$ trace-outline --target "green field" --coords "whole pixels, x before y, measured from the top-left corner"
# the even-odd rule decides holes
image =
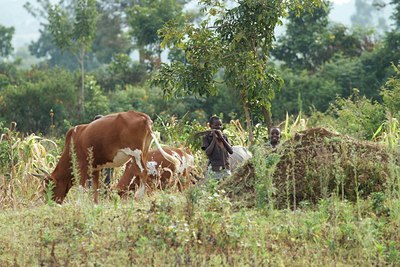
[[[375,175],[365,154],[353,154],[355,160],[361,156],[365,165],[355,168],[350,180],[336,180],[345,174],[339,159],[324,168],[316,168],[307,183],[315,185],[313,198],[307,199],[307,187],[279,186],[279,162],[285,162],[285,156],[292,154],[286,149],[292,146],[289,141],[282,144],[280,150],[269,155],[280,155],[280,160],[274,162],[259,145],[254,151],[254,158],[231,177],[219,184],[213,180],[204,180],[180,193],[175,188],[151,192],[143,200],[136,200],[132,195],[122,199],[113,192],[102,193],[99,204],[94,205],[90,190],[74,186],[61,206],[44,197],[49,194],[42,190],[39,178],[30,175],[37,167],[39,159],[51,169],[57,157],[50,156],[57,151],[35,149],[49,141],[27,138],[19,139],[14,147],[17,159],[14,163],[14,177],[9,173],[1,174],[0,223],[1,227],[0,244],[0,266],[270,266],[400,266],[400,212],[398,168],[394,161],[388,165],[386,175],[381,177],[367,177],[377,183],[385,179],[380,191],[371,191],[374,187],[363,187],[366,174]],[[353,139],[335,139],[331,143],[325,139],[324,144],[350,144]],[[331,180],[337,185],[345,184],[346,191],[328,187]],[[201,169],[203,153],[196,154],[197,166]],[[361,143],[357,142],[356,147],[362,149]],[[21,151],[30,156],[25,159]],[[121,172],[116,169],[116,178]],[[353,162],[348,157],[346,163]],[[386,168],[381,161],[382,170]],[[247,174],[249,168],[254,171]],[[299,176],[300,183],[305,183]]]

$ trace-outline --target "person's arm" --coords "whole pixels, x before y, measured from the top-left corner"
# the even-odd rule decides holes
[[[207,148],[205,150],[206,154],[208,157],[212,155],[214,149],[216,144],[217,136],[215,132],[216,131],[212,131],[212,134],[213,138],[211,142]]]
[[[233,150],[228,140],[226,139],[228,138],[224,138],[221,131],[217,130],[219,131],[216,131],[216,135],[218,139],[222,142],[225,148],[228,152],[229,154],[233,154]]]

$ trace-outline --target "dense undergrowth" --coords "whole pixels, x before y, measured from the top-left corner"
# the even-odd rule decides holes
[[[400,201],[393,199],[386,199],[380,194],[355,204],[332,197],[320,201],[316,206],[300,208],[296,210],[232,209],[232,204],[212,183],[193,188],[182,194],[160,192],[139,202],[118,199],[104,200],[98,205],[94,205],[84,192],[74,190],[64,205],[38,205],[33,208],[10,209],[0,214],[1,233],[0,240],[0,266],[138,266],[142,265],[151,266],[260,266],[271,265],[312,266],[397,265],[400,261]]]
[[[51,170],[56,162],[62,142],[35,136],[22,137],[10,130],[3,135],[0,154],[1,167],[0,180],[0,266],[247,266],[360,266],[383,265],[396,266],[400,264],[400,180],[395,151],[385,147],[384,141],[379,145],[332,134],[321,130],[324,134],[307,139],[307,131],[297,131],[293,128],[283,129],[284,139],[276,151],[266,151],[261,141],[253,148],[254,158],[246,163],[230,178],[221,183],[203,180],[183,192],[178,192],[175,188],[152,192],[142,200],[138,201],[131,196],[122,199],[113,192],[102,192],[98,206],[93,204],[91,191],[73,186],[62,206],[47,200],[41,178],[33,175],[41,168]],[[245,133],[238,131],[237,122],[226,126],[226,133],[236,133],[235,142],[246,141]],[[193,141],[192,145],[199,171],[204,167],[204,156]],[[202,130],[199,125],[181,124],[178,132],[187,133]],[[177,125],[163,124],[170,131],[165,143],[184,136],[171,131]],[[375,179],[370,191],[360,187],[367,174],[369,179]],[[325,151],[324,161],[315,161],[314,150]],[[281,179],[280,170],[296,170],[288,173],[289,180]],[[383,128],[380,141],[386,140],[390,133]],[[337,147],[348,148],[353,153],[348,154],[338,151]],[[301,171],[304,166],[309,166],[307,180]],[[302,134],[302,150],[295,147],[299,144],[298,133]],[[121,169],[115,169],[114,174],[116,181],[122,173]],[[357,168],[349,168],[347,174],[345,166],[354,166],[353,162],[360,162]],[[314,195],[307,194],[311,184],[315,186]],[[288,162],[297,162],[297,167],[285,167]],[[291,183],[293,176],[299,184]]]

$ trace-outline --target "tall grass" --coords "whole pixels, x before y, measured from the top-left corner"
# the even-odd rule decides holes
[[[1,137],[0,148],[0,187],[2,192],[2,196],[0,200],[0,207],[17,206],[22,203],[26,204],[32,202],[41,201],[43,189],[43,178],[33,175],[41,170],[49,170],[53,169],[57,161],[57,154],[59,153],[57,145],[54,141],[32,134],[27,136],[23,136],[19,133],[15,131],[16,124],[13,123],[10,128],[5,128]]]
[[[357,216],[357,207],[353,204],[333,197],[323,200],[314,208],[301,208],[296,211],[272,209],[265,213],[250,209],[233,210],[230,201],[224,197],[222,192],[206,185],[203,189],[193,188],[185,194],[158,193],[140,202],[131,200],[102,201],[96,207],[86,193],[79,203],[75,198],[69,198],[63,206],[40,205],[33,209],[12,210],[0,214],[0,221],[2,228],[0,238],[0,265],[5,266],[14,265],[25,266],[29,265],[60,266],[94,265],[109,266],[149,265],[164,266],[176,265],[205,266],[265,266],[270,265],[344,266],[397,265],[400,259],[399,236],[394,218],[378,215],[370,205],[370,201],[361,200],[362,217]]]
[[[400,124],[397,118],[393,117],[392,113],[388,112],[386,121],[381,124],[375,132],[372,138],[374,141],[382,143],[394,152],[396,156],[400,155]],[[398,162],[399,160],[398,158],[390,157],[391,169],[391,178],[388,182],[388,189],[387,193],[391,196],[395,197],[400,200],[400,170]]]
[[[298,266],[397,266],[400,261],[400,208],[398,179],[399,175],[396,158],[393,159],[391,188],[385,191],[372,194],[355,202],[347,201],[344,196],[344,170],[340,169],[340,153],[334,158],[332,165],[337,167],[334,172],[319,166],[309,166],[310,179],[327,179],[328,174],[334,178],[338,194],[332,194],[326,187],[324,196],[314,206],[304,201],[294,207],[288,204],[286,209],[280,209],[276,206],[277,194],[274,176],[275,169],[280,159],[278,153],[267,153],[262,146],[255,147],[253,161],[256,178],[254,198],[258,204],[256,208],[237,208],[234,202],[227,197],[216,181],[206,181],[181,193],[165,191],[152,194],[139,202],[130,197],[122,199],[114,193],[100,197],[98,205],[93,205],[92,194],[82,191],[76,186],[72,187],[63,205],[49,205],[42,199],[40,189],[42,180],[32,175],[42,168],[48,171],[53,169],[60,152],[52,141],[36,136],[23,136],[13,130],[3,132],[11,137],[11,141],[4,136],[0,146],[1,173],[0,216],[0,266],[155,266],[267,266],[271,265]],[[162,124],[171,131],[162,142],[176,146],[189,139],[191,133],[207,129],[205,125],[192,125],[177,121]],[[303,127],[299,120],[288,118],[286,130],[288,137]],[[298,195],[299,189],[294,183],[292,175],[289,171],[288,196]],[[193,147],[199,170],[205,157],[203,152]],[[238,132],[237,125],[226,125],[226,134]],[[11,183],[14,187],[12,196],[10,190]],[[155,127],[163,135],[163,129]],[[172,139],[178,143],[169,143]]]

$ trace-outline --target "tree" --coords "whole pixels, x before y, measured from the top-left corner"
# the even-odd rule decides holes
[[[251,0],[237,0],[234,7],[228,8],[223,5],[223,1],[213,0],[200,0],[199,3],[204,4],[203,12],[208,16],[197,26],[192,23],[186,24],[183,29],[175,22],[171,22],[160,31],[163,38],[163,45],[173,46],[186,52],[185,62],[173,62],[169,64],[164,64],[158,73],[153,76],[152,83],[161,87],[168,96],[184,94],[201,95],[218,95],[217,84],[223,82],[232,90],[236,90],[240,94],[248,128],[250,144],[254,142],[250,110],[262,108],[269,110],[271,100],[274,96],[276,91],[282,86],[282,81],[269,64],[268,56],[274,39],[274,30],[289,9],[299,12],[312,9],[319,5],[321,1],[273,1]],[[221,76],[216,75],[222,70]]]
[[[323,5],[320,7],[313,10],[313,13],[305,13],[300,16],[294,11],[289,13],[287,26],[285,35],[278,37],[277,46],[271,51],[273,56],[277,59],[282,61],[291,68],[295,69],[297,68],[302,69],[313,70],[327,60],[325,39],[326,41],[327,28],[329,21],[328,17],[331,7],[330,1],[323,1]]]
[[[388,25],[387,27],[385,18],[381,16],[382,12],[380,9],[384,8],[386,5],[385,1],[381,0],[355,0],[356,13],[351,16],[351,21],[353,26],[363,27],[366,28],[370,28],[374,27],[378,32],[384,32],[388,30]]]
[[[92,70],[104,64],[108,64],[112,59],[113,55],[119,53],[130,53],[132,46],[129,35],[122,29],[127,27],[122,10],[128,4],[120,0],[116,1],[98,0],[96,4],[98,13],[98,17],[96,21],[96,33],[92,43],[91,50],[86,54],[85,67],[86,70]],[[52,66],[62,66],[71,70],[78,69],[73,54],[67,50],[61,51],[53,41],[53,37],[49,29],[48,14],[52,3],[48,0],[36,0],[36,5],[26,3],[25,7],[31,15],[41,22],[40,36],[38,40],[29,45],[30,52],[35,56],[44,58],[47,65]],[[73,18],[75,0],[70,0],[62,2],[62,9]]]
[[[107,88],[111,91],[120,90],[124,90],[128,84],[133,85],[142,83],[149,77],[145,69],[137,62],[133,62],[132,58],[127,54],[114,54],[113,58],[110,64],[103,70],[98,70],[96,76],[96,80],[100,83],[103,88]]]
[[[2,119],[9,122],[13,121],[17,122],[19,131],[24,132],[34,132],[49,133],[52,121],[50,115],[50,110],[54,111],[54,123],[59,132],[64,132],[68,129],[63,128],[62,124],[65,119],[72,120],[74,124],[79,122],[76,118],[75,106],[76,104],[76,89],[75,87],[76,79],[72,73],[60,68],[42,69],[32,68],[31,70],[19,72],[19,79],[2,88],[0,100],[0,120]]]
[[[93,54],[92,58],[100,63],[110,63],[114,55],[123,53],[128,55],[133,47],[128,34],[123,31],[124,23],[120,15],[116,14],[100,6],[96,29],[96,35],[93,41],[92,50]]]
[[[132,7],[127,9],[127,21],[131,30],[131,34],[134,38],[136,44],[139,48],[139,58],[142,65],[144,64],[145,56],[146,52],[145,47],[150,46],[150,50],[155,50],[157,54],[156,67],[159,67],[161,60],[161,51],[160,42],[161,40],[157,33],[164,25],[164,24],[172,19],[179,19],[182,14],[183,7],[189,0],[143,0],[141,1],[135,1],[135,3]]]
[[[6,27],[2,25],[0,25],[0,57],[6,57],[12,53],[13,49],[11,42],[12,40],[13,35],[15,31],[14,27]]]
[[[48,17],[49,23],[49,29],[54,38],[54,41],[59,48],[63,50],[67,50],[73,53],[76,57],[79,63],[81,72],[81,87],[78,100],[79,110],[79,114],[84,118],[84,96],[85,58],[86,54],[90,47],[95,36],[97,15],[96,0],[77,0],[76,4],[74,8],[74,13],[72,17],[58,5],[50,6]]]
[[[328,16],[330,11],[331,5],[329,1],[324,1],[324,4],[319,8],[315,9],[313,13],[305,13],[298,17],[293,11],[289,15],[287,26],[286,34],[279,37],[276,46],[271,52],[276,59],[283,61],[285,65],[295,70],[296,69],[300,71],[306,69],[311,72],[315,72],[319,67],[330,60],[337,53],[341,53],[346,56],[351,57],[359,57],[364,51],[372,49],[374,44],[371,38],[372,32],[365,30],[349,30],[345,25],[330,22]]]
[[[395,28],[398,30],[400,27],[400,0],[391,0],[390,3],[392,6],[393,4],[393,12],[391,18],[394,22],[395,24]]]

